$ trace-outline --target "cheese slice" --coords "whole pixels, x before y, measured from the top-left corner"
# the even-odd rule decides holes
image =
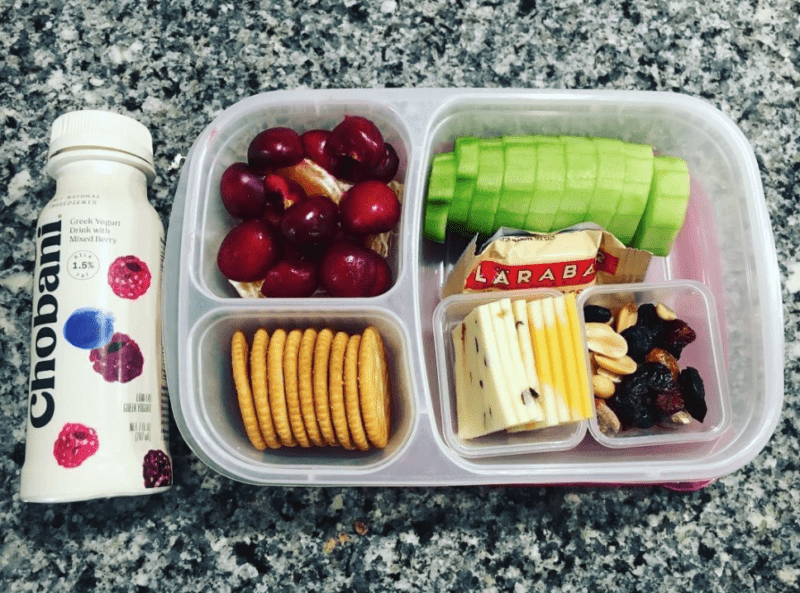
[[[536,371],[535,360],[533,350],[532,340],[528,318],[526,301],[523,298],[512,302],[512,308],[515,327],[522,357],[523,365],[528,383],[535,392],[541,397],[541,388],[538,375]]]
[[[565,399],[568,405],[571,421],[579,421],[583,419],[583,394],[580,387],[577,364],[578,352],[574,343],[567,313],[566,298],[562,296],[553,300],[555,317],[555,324],[565,379]]]
[[[544,321],[540,300],[533,300],[526,303],[528,322],[537,374],[539,379],[542,406],[545,417],[542,421],[514,428],[514,432],[541,428],[549,426],[554,426],[560,423],[559,416],[550,364],[549,355],[544,328]]]
[[[594,414],[594,408],[592,404],[592,397],[589,382],[589,372],[586,360],[586,345],[580,327],[578,318],[577,301],[575,293],[570,293],[566,295],[566,310],[568,318],[570,331],[574,345],[576,358],[575,363],[576,374],[579,384],[579,390],[581,401],[581,412],[582,418],[586,419],[591,418]]]
[[[544,333],[546,340],[556,400],[556,406],[560,423],[570,422],[572,418],[569,409],[569,397],[567,389],[566,368],[562,359],[555,318],[554,298],[547,298],[540,300],[544,324]]]
[[[509,396],[513,399],[519,415],[525,423],[542,420],[543,413],[538,402],[538,393],[528,380],[525,370],[516,330],[510,299],[505,298],[487,305],[494,321],[495,337],[506,372],[506,376],[511,392]]]
[[[462,348],[463,366],[463,390],[457,393],[457,434],[464,439],[474,438],[495,432],[521,423],[522,419],[517,414],[513,399],[509,395],[509,389],[497,345],[491,317],[487,307],[481,306],[474,309],[453,332],[454,346]]]

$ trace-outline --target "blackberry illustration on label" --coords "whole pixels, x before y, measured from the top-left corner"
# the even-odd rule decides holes
[[[96,453],[99,447],[98,433],[94,429],[79,423],[68,423],[63,426],[53,447],[53,454],[58,464],[65,468],[75,468],[79,466],[90,457]]]
[[[166,453],[160,450],[151,450],[144,456],[143,467],[143,474],[144,484],[146,488],[152,488],[163,487],[171,485],[171,465],[169,457]]]
[[[133,255],[120,256],[109,266],[108,277],[108,282],[114,293],[121,298],[135,300],[146,293],[151,283],[151,274],[145,262]]]
[[[104,380],[108,382],[115,382],[126,383],[141,375],[143,371],[144,357],[138,345],[129,335],[118,332],[113,334],[110,341],[105,346],[91,350],[89,358],[95,371],[103,376]]]
[[[69,343],[78,348],[91,350],[108,344],[114,331],[114,316],[111,312],[93,308],[79,308],[72,313],[65,323],[63,330],[64,336]]]

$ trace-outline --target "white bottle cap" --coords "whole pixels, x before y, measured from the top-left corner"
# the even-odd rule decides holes
[[[150,167],[154,167],[151,132],[143,125],[130,117],[111,112],[98,110],[82,110],[67,113],[60,116],[53,122],[49,147],[48,159],[65,150],[78,149],[108,149],[130,154],[145,161]]]

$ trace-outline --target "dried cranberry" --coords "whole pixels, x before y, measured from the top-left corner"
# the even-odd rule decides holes
[[[654,345],[658,334],[656,329],[639,323],[622,331],[620,335],[625,339],[628,345],[628,356],[638,363],[644,362],[646,356]]]
[[[661,331],[658,336],[657,345],[669,352],[677,359],[679,359],[683,349],[687,345],[693,342],[696,338],[696,334],[692,328],[681,319],[677,319],[663,322]]]
[[[669,391],[659,392],[655,398],[653,404],[660,413],[665,416],[670,416],[685,408],[683,393],[680,389],[675,389]]]
[[[694,419],[703,422],[707,412],[707,405],[705,399],[704,383],[698,371],[692,367],[686,367],[680,374],[678,381],[682,392],[684,396],[685,408]]]

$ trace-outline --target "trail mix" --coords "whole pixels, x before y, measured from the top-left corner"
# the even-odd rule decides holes
[[[614,313],[610,309],[596,305],[585,305],[584,310],[587,343],[589,347],[598,424],[602,432],[611,434],[635,428],[648,429],[656,425],[668,427],[689,424],[692,419],[703,422],[707,413],[703,380],[693,366],[681,369],[678,362],[685,347],[697,339],[694,330],[673,311],[662,303],[647,303],[639,305],[630,302]]]

